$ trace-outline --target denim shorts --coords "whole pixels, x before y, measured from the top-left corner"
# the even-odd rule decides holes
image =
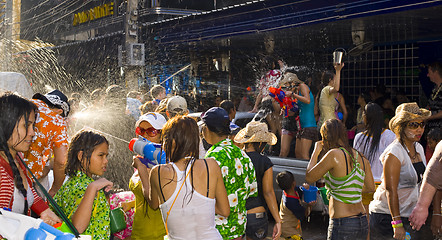
[[[268,217],[266,212],[261,212],[263,213],[257,213],[247,214],[246,235],[247,239],[259,240],[264,239],[267,237],[268,229]]]
[[[342,218],[330,219],[329,223],[327,240],[366,240],[368,232],[368,223],[366,215],[360,215],[362,216],[348,217]]]

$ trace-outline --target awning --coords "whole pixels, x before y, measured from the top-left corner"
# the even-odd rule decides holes
[[[246,34],[267,32],[276,30],[296,27],[304,25],[322,23],[383,14],[442,5],[442,1],[396,0],[365,0],[357,1],[345,0],[337,1],[315,0],[303,0],[299,1],[287,0],[271,0],[265,1],[261,0],[239,5],[232,6],[224,8],[183,17],[174,18],[152,23],[146,23],[142,25],[147,28],[146,35],[152,38],[160,44],[170,45],[169,44],[185,43],[222,38]]]

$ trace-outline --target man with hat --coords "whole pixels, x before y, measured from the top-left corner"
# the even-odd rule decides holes
[[[172,118],[177,115],[184,115],[188,113],[189,112],[187,108],[187,102],[184,97],[178,96],[173,96],[168,99],[167,104],[166,110],[166,114],[169,119]]]
[[[46,164],[53,153],[54,159],[54,164],[53,168],[54,176],[54,180],[53,184],[50,188],[49,193],[53,197],[62,185],[65,177],[64,168],[67,159],[68,141],[67,128],[65,119],[68,115],[70,110],[70,106],[68,102],[68,98],[60,90],[54,90],[44,95],[39,93],[35,94],[31,100],[38,108],[39,113],[35,125],[35,139],[32,143],[29,150],[25,154],[24,159],[28,166],[38,179],[41,179],[47,175],[49,171],[48,168],[45,168]]]
[[[201,118],[203,122],[202,131],[203,138],[212,146],[208,151],[205,158],[213,157],[217,162],[221,169],[225,186],[227,191],[230,207],[230,214],[227,219],[219,214],[215,216],[216,227],[224,239],[241,239],[245,232],[247,211],[246,210],[246,200],[250,197],[257,197],[257,185],[254,166],[252,162],[245,152],[233,144],[232,140],[228,138],[230,132],[230,122],[228,114],[225,110],[219,107],[212,107],[203,114]]]

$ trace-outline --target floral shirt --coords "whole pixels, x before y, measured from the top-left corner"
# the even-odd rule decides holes
[[[64,213],[71,219],[78,206],[81,202],[83,198],[88,185],[94,181],[94,180],[81,171],[79,171],[76,176],[69,178],[63,185],[54,197],[54,199]],[[104,190],[99,190],[94,200],[90,222],[86,230],[81,234],[86,235],[91,235],[93,240],[110,239],[110,207],[103,191]]]
[[[49,108],[47,104],[40,100],[34,99],[30,100],[38,107],[38,115],[36,122],[35,139],[31,145],[29,150],[25,152],[25,156],[24,160],[28,166],[38,179],[43,175],[43,169],[51,155],[54,148],[58,148],[64,146],[68,147],[68,139],[66,123],[62,117]]]
[[[257,85],[257,87],[263,98],[268,96],[269,94],[269,87],[275,87],[277,88],[281,79],[282,79],[282,72],[278,69],[274,69],[276,70],[271,70],[266,73],[259,81]]]
[[[212,146],[208,151],[205,157],[207,158],[212,157],[216,160],[220,167],[222,172],[224,182],[227,192],[230,208],[230,214],[227,219],[220,215],[216,215],[215,218],[216,227],[224,239],[232,239],[241,236],[245,233],[246,221],[246,200],[250,197],[256,197],[258,193],[254,165],[246,153],[232,143],[231,139],[226,139]]]

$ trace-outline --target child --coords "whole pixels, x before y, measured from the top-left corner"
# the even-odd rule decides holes
[[[135,194],[135,202],[133,204],[135,208],[134,220],[132,228],[132,234],[131,239],[135,240],[139,239],[162,240],[166,234],[166,231],[163,222],[160,210],[159,209],[155,210],[150,207],[145,198],[148,197],[150,187],[149,180],[149,175],[150,169],[143,164],[138,157],[133,157],[133,166],[137,169],[130,180],[129,185],[130,190]],[[163,126],[166,124],[166,120],[160,113],[150,112],[141,116],[136,123],[136,134],[143,137],[153,143],[161,144],[161,134]],[[162,163],[159,159],[158,162]]]
[[[438,143],[442,138],[442,130],[439,128],[434,128],[430,130],[427,135],[427,144],[425,153],[426,157],[426,162],[428,165],[428,163],[432,156],[435,148]]]
[[[74,136],[68,150],[68,158],[65,171],[69,178],[63,185],[57,193],[54,198],[57,203],[60,207],[68,216],[81,235],[91,235],[93,240],[106,239],[110,239],[110,208],[104,193],[112,189],[113,183],[104,178],[100,178],[94,181],[93,176],[102,176],[106,170],[108,159],[109,144],[105,137],[97,133],[90,131],[81,131]]]
[[[292,173],[288,171],[284,171],[277,174],[276,180],[279,186],[283,191],[283,193],[281,201],[279,214],[282,221],[282,232],[281,237],[288,239],[302,239],[302,235],[301,222],[304,218],[310,214],[311,206],[315,204],[314,202],[307,204],[301,200],[302,198],[302,191],[296,186],[296,182]],[[304,182],[303,187],[307,189],[310,188],[308,184]],[[307,205],[307,211],[305,208],[303,205]]]

